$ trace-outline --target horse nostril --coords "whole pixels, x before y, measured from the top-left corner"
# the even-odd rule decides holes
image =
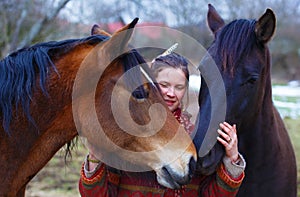
[[[170,175],[170,174],[165,166],[163,167],[161,168],[163,169],[161,169],[163,173],[163,174],[167,174]]]
[[[196,169],[196,164],[197,164],[196,160],[192,157],[190,160],[189,165],[189,177],[193,177],[192,176]]]

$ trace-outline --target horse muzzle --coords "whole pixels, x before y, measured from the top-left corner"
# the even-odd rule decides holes
[[[188,162],[186,162],[187,164],[186,166],[182,165],[182,163],[186,163],[179,159],[174,162],[170,164],[165,166],[157,171],[156,170],[157,177],[157,181],[163,186],[173,189],[177,189],[181,188],[182,185],[186,185],[191,179],[196,168],[196,158],[194,157],[190,157]]]

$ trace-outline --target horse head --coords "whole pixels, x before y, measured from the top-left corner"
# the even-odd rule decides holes
[[[233,21],[226,25],[224,21],[212,5],[209,5],[207,19],[209,28],[214,33],[214,40],[208,50],[208,52],[201,62],[199,68],[202,76],[202,80],[199,96],[200,113],[198,123],[197,134],[194,140],[197,148],[203,154],[200,154],[200,161],[203,173],[208,174],[212,173],[224,155],[224,149],[220,143],[215,143],[216,140],[218,124],[224,120],[232,124],[237,124],[238,135],[243,132],[243,128],[252,123],[262,108],[258,107],[263,105],[263,102],[270,102],[264,98],[270,98],[271,93],[270,72],[270,59],[267,44],[274,34],[276,21],[273,11],[269,9],[257,20],[250,20],[242,19]],[[203,141],[207,130],[213,137]]]
[[[146,63],[136,50],[131,48],[128,44],[134,29],[137,19],[111,35],[105,32],[95,25],[91,31],[93,35],[107,35],[109,38],[100,45],[102,51],[96,50],[87,57],[82,65],[83,70],[79,72],[84,74],[74,82],[77,87],[77,94],[81,95],[80,91],[90,93],[75,99],[76,118],[80,135],[87,139],[89,148],[92,148],[96,154],[100,158],[109,166],[128,171],[138,171],[153,170],[156,172],[159,183],[167,187],[176,188],[190,180],[197,159],[195,148],[189,136],[168,109],[162,98],[158,87]],[[96,63],[98,71],[89,68]],[[99,74],[92,75],[97,72],[101,74],[99,78]],[[87,83],[81,83],[84,81],[90,81]],[[92,74],[88,70],[92,70]],[[91,81],[95,81],[94,85]]]

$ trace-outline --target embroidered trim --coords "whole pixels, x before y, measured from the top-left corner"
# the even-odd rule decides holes
[[[101,161],[97,159],[92,159],[88,157],[87,160],[88,161],[92,163],[100,163]]]
[[[84,164],[82,165],[81,174],[81,179],[84,184],[90,185],[100,181],[103,178],[105,170],[105,166],[103,165],[100,166],[100,167],[97,171],[92,177],[88,178],[85,176],[84,169]]]
[[[162,189],[151,187],[142,186],[132,185],[120,184],[120,187],[127,190],[134,191],[150,192],[155,193],[163,194],[165,191]]]
[[[116,174],[108,170],[107,172],[108,176],[108,178],[109,182],[110,182],[115,185],[118,185],[119,184],[120,176],[119,174]]]
[[[220,167],[217,170],[217,174],[220,178],[223,181],[232,188],[235,189],[239,187],[240,187],[241,184],[244,178],[245,174],[244,171],[239,177],[235,178],[234,178],[227,174],[226,171],[224,164],[222,163]]]

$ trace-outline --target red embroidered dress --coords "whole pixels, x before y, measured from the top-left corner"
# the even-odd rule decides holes
[[[179,196],[184,197],[195,197],[199,196],[204,197],[221,196],[227,197],[236,195],[244,177],[244,172],[242,172],[240,176],[236,178],[231,177],[222,164],[218,167],[216,173],[209,176],[204,176],[197,172],[194,175],[190,183],[184,186],[180,189],[170,189],[159,185],[156,179],[156,175],[154,171],[144,172],[130,172],[120,171],[111,168],[102,163],[100,167],[90,178],[86,178],[84,170],[84,163],[81,170],[81,177],[79,181],[79,190],[82,197],[175,197]],[[184,126],[188,133],[192,132],[194,126],[190,121],[190,115],[181,112],[180,108],[173,113],[180,123]]]

